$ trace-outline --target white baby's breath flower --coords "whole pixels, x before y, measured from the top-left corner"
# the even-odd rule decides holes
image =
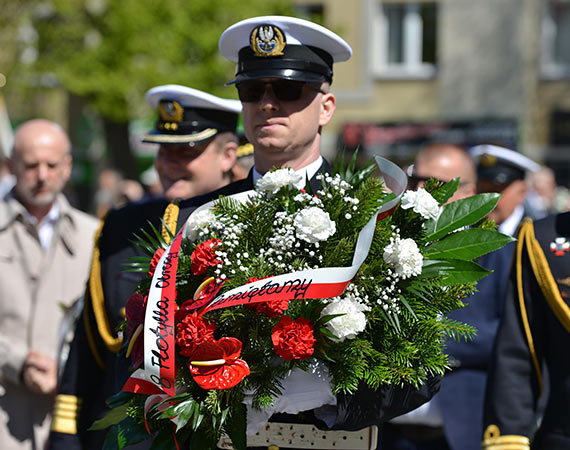
[[[409,238],[405,239],[401,239],[397,236],[390,239],[390,243],[385,247],[383,257],[386,263],[392,267],[395,270],[396,274],[404,278],[408,278],[415,275],[419,275],[422,270],[423,257],[420,252],[415,241]]]
[[[322,310],[321,316],[337,314],[343,314],[342,316],[336,317],[327,322],[326,326],[338,339],[341,342],[347,339],[354,339],[356,335],[364,330],[366,326],[366,316],[364,312],[370,308],[359,302],[351,296],[340,298],[337,297]]]
[[[209,227],[215,222],[216,218],[215,214],[213,213],[211,209],[206,209],[193,214],[189,217],[188,222],[186,228],[186,234],[187,238],[193,241],[200,237],[200,232],[201,232]]]
[[[304,176],[296,173],[291,168],[277,169],[276,171],[268,172],[260,179],[256,182],[256,188],[260,191],[266,192],[272,195],[277,193],[281,188],[287,186],[302,189],[305,185],[305,180]]]
[[[294,224],[297,236],[306,242],[313,243],[326,240],[336,232],[336,226],[335,222],[331,220],[329,214],[323,210],[317,207],[309,207],[297,212],[294,219]]]
[[[437,219],[440,212],[440,208],[438,203],[424,188],[420,188],[416,191],[406,191],[402,197],[401,202],[401,208],[406,209],[413,208],[414,211],[426,219]]]

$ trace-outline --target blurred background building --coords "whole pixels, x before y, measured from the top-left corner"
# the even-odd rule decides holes
[[[333,89],[339,101],[333,122],[324,129],[324,148],[331,159],[339,149],[359,149],[363,157],[379,154],[404,165],[411,161],[422,143],[436,141],[451,141],[470,145],[492,143],[515,149],[554,169],[557,184],[567,187],[570,180],[570,0],[442,0],[438,1],[370,0],[264,0],[238,1],[192,0],[124,0],[115,3],[108,0],[0,0],[0,48],[0,90],[12,127],[29,118],[43,116],[67,125],[75,143],[75,178],[81,203],[88,203],[98,172],[111,165],[128,178],[136,178],[149,167],[155,148],[138,143],[138,137],[153,124],[152,110],[144,104],[143,93],[154,85],[170,83],[185,84],[223,96],[236,98],[235,90],[222,84],[232,76],[233,66],[217,55],[217,40],[224,27],[245,17],[270,13],[295,15],[320,22],[342,35],[353,47],[354,55],[350,62],[336,65]],[[6,152],[7,121],[0,118],[0,143]]]

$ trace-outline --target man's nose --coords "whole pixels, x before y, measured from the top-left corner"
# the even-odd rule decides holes
[[[276,110],[279,106],[279,102],[274,93],[272,86],[269,83],[265,85],[264,90],[263,96],[260,100],[260,106],[262,110]]]
[[[47,179],[49,172],[49,168],[47,164],[40,163],[38,166],[38,177],[40,180],[44,180]]]

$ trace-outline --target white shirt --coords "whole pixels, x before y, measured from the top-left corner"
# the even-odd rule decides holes
[[[54,231],[55,226],[60,216],[60,209],[57,203],[54,203],[47,215],[43,217],[41,221],[38,223],[37,219],[26,211],[25,218],[28,222],[36,227],[41,246],[45,250],[49,248]]]
[[[294,172],[301,175],[307,179],[311,179],[316,173],[321,166],[323,162],[323,158],[319,154],[319,157],[315,161],[304,167],[300,169]],[[253,169],[253,181],[254,185],[263,175],[259,173],[255,167]]]
[[[518,226],[522,220],[524,215],[524,209],[523,205],[518,205],[514,210],[512,214],[498,227],[498,231],[502,233],[510,236],[514,236],[516,232]]]

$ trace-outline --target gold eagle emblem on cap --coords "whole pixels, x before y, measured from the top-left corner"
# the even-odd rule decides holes
[[[159,113],[162,120],[166,122],[183,122],[183,114],[184,110],[182,106],[176,101],[165,100],[160,102],[159,109]]]
[[[481,155],[479,163],[481,167],[494,167],[497,163],[497,158],[493,155],[486,153],[482,155]]]
[[[277,56],[281,56],[286,45],[285,37],[284,34],[280,28],[274,25],[264,24],[254,28],[250,35],[250,46],[256,56],[262,57]]]

